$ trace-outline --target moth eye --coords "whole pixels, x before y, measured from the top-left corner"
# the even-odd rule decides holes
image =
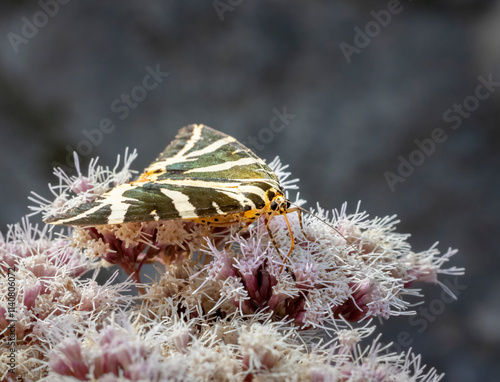
[[[271,209],[275,211],[278,210],[279,206],[279,204],[275,201],[273,201],[270,206]]]
[[[287,199],[286,203],[286,207],[287,209],[290,208],[290,203]]]

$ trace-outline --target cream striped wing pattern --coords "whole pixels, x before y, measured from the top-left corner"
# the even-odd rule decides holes
[[[47,218],[46,223],[80,226],[177,219],[196,219],[235,214],[265,208],[276,194],[282,195],[283,191],[275,174],[258,156],[235,139],[223,133],[204,125],[188,125],[180,130],[175,139],[141,175],[136,181],[113,188],[93,201],[76,207],[63,214]]]

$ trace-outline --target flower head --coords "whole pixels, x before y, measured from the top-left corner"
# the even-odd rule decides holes
[[[463,268],[442,268],[457,251],[450,250],[441,256],[435,245],[423,252],[412,251],[407,234],[396,233],[396,217],[371,218],[358,208],[348,215],[346,205],[330,213],[318,207],[315,213],[299,214],[305,202],[297,197],[285,216],[263,216],[252,224],[244,220],[213,227],[181,219],[131,222],[80,227],[54,235],[25,221],[10,227],[6,236],[0,236],[0,266],[3,273],[15,268],[18,283],[11,299],[15,300],[16,312],[9,311],[8,283],[0,283],[0,324],[0,342],[7,342],[10,313],[17,319],[12,330],[17,342],[23,379],[61,380],[68,378],[80,380],[263,381],[301,380],[314,381],[437,381],[441,378],[433,368],[425,373],[419,357],[409,353],[393,354],[375,338],[370,346],[362,346],[361,340],[375,331],[369,320],[375,317],[387,319],[394,315],[410,314],[408,297],[421,297],[412,285],[418,282],[439,283],[439,274],[460,275]],[[126,151],[123,169],[98,166],[93,160],[84,176],[75,157],[78,176],[69,176],[57,168],[58,185],[52,186],[53,202],[36,195],[34,211],[49,215],[63,213],[80,204],[90,202],[114,187],[130,180],[134,171],[129,168],[136,155],[135,150],[130,156]],[[121,266],[130,277],[127,281],[118,284],[116,271],[102,286],[97,281],[98,270],[88,279],[83,273],[104,264]],[[294,189],[297,182],[276,158],[270,165],[285,188]],[[159,273],[148,283],[140,283],[141,266],[153,262]],[[139,298],[129,295],[132,284],[142,293]],[[349,322],[367,321],[364,326],[353,328]],[[8,353],[2,349],[0,357],[5,359]]]
[[[130,169],[130,165],[137,157],[136,149],[130,154],[127,147],[125,151],[122,169],[118,170],[121,159],[118,154],[116,165],[112,168],[97,165],[98,158],[91,160],[89,164],[87,174],[83,176],[80,166],[78,156],[74,152],[75,167],[77,171],[77,175],[71,176],[65,173],[62,168],[54,168],[54,174],[58,179],[58,184],[48,186],[54,197],[52,201],[33,192],[29,199],[37,205],[28,207],[34,212],[32,214],[42,213],[44,218],[62,213],[72,208],[93,200],[97,197],[103,194],[111,188],[129,181],[136,171]]]

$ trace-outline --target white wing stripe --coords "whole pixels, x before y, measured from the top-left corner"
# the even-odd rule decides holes
[[[194,142],[192,145],[185,144],[187,145],[172,158],[167,158],[163,161],[152,164],[148,169],[150,171],[158,169],[163,169],[171,165],[178,163],[196,161],[200,155],[201,156],[215,152],[219,148],[236,141],[233,137],[226,137],[226,138],[219,140],[204,148],[196,151],[191,152],[183,156],[179,155],[186,152],[194,146]]]
[[[189,186],[205,188],[218,188],[227,189],[236,188],[249,185],[255,186],[250,183],[262,183],[266,184],[270,187],[279,188],[279,183],[271,179],[261,179],[257,178],[255,179],[235,179],[234,182],[224,182],[208,181],[188,179],[165,179],[155,182],[160,185],[162,184],[176,186]],[[135,183],[135,185],[139,186],[144,183]]]
[[[61,224],[70,223],[74,221],[79,220],[88,216],[106,206],[110,204],[100,204],[96,206],[75,216],[69,218],[57,220],[58,221],[51,222],[51,224]]]
[[[111,209],[111,213],[108,219],[108,224],[116,224],[121,223],[125,220],[125,216],[130,205],[123,202],[128,200],[132,201],[136,199],[123,197],[123,193],[127,191],[136,188],[129,184],[124,184],[111,190],[105,194],[106,198],[104,202],[109,205]]]
[[[216,172],[226,170],[234,167],[254,164],[258,163],[259,164],[264,164],[264,162],[258,159],[249,157],[250,158],[242,158],[238,160],[234,161],[226,162],[215,165],[204,167],[192,169],[185,172],[185,174],[194,173]]]
[[[215,142],[202,149],[195,151],[186,154],[184,158],[198,157],[207,154],[212,153],[221,147],[222,147],[228,144],[236,141],[234,138],[230,137],[226,137]]]
[[[252,208],[250,209],[256,209],[255,205],[252,201],[241,194],[228,192],[223,190],[217,190],[220,192],[226,195],[235,200],[239,203],[242,208],[248,205]]]
[[[267,192],[258,187],[249,185],[243,185],[238,188],[239,191],[244,192],[255,194],[263,200],[265,200],[265,193]]]
[[[201,139],[201,134],[203,127],[203,125],[195,125],[193,132],[193,134],[190,139],[186,142],[186,145],[173,157],[181,157],[188,151],[193,148],[196,142]]]
[[[99,205],[93,207],[88,210],[70,218],[58,220],[52,224],[58,224],[71,223],[72,221],[76,221],[89,216],[106,206],[110,206],[111,211],[106,224],[118,224],[123,222],[126,213],[129,207],[130,206],[123,201],[130,200],[135,200],[131,198],[126,198],[122,196],[125,191],[135,188],[135,187],[129,184],[125,184],[112,189],[105,194],[103,200],[99,200]]]
[[[190,217],[195,217],[197,216],[195,207],[193,205],[189,200],[189,197],[183,193],[178,191],[170,190],[162,188],[161,191],[162,193],[171,199],[174,206],[181,217],[181,218]]]
[[[216,211],[219,215],[223,215],[224,213],[221,209],[219,205],[214,201],[212,203],[213,208],[214,207]]]

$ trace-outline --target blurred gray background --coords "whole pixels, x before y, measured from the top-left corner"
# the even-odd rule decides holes
[[[166,2],[154,1],[87,2],[62,0],[2,1],[0,13],[0,155],[1,232],[27,212],[27,197],[31,189],[46,196],[53,164],[69,167],[68,152],[78,150],[84,163],[98,155],[102,164],[113,165],[126,146],[138,148],[140,155],[133,168],[141,171],[172,139],[179,128],[190,123],[204,123],[246,142],[260,156],[270,161],[278,154],[300,180],[301,194],[313,207],[317,201],[325,208],[336,208],[346,201],[353,212],[359,199],[371,216],[399,215],[399,231],[412,233],[411,243],[417,252],[440,240],[439,249],[460,248],[452,264],[468,269],[464,278],[442,277],[458,284],[459,301],[443,300],[439,286],[424,286],[426,312],[410,321],[408,317],[393,318],[383,323],[383,342],[395,341],[399,350],[409,348],[423,355],[423,362],[447,373],[446,381],[495,381],[500,373],[500,287],[497,243],[499,206],[499,134],[500,72],[500,1],[463,0],[399,1],[260,2],[239,0]],[[415,140],[425,141],[441,130],[447,135],[424,155],[413,152],[418,148]],[[417,161],[412,174],[397,172],[401,160]],[[402,177],[390,186],[386,178],[387,171]],[[276,114],[293,114],[282,124]],[[146,76],[155,70],[160,72],[156,81]]]

